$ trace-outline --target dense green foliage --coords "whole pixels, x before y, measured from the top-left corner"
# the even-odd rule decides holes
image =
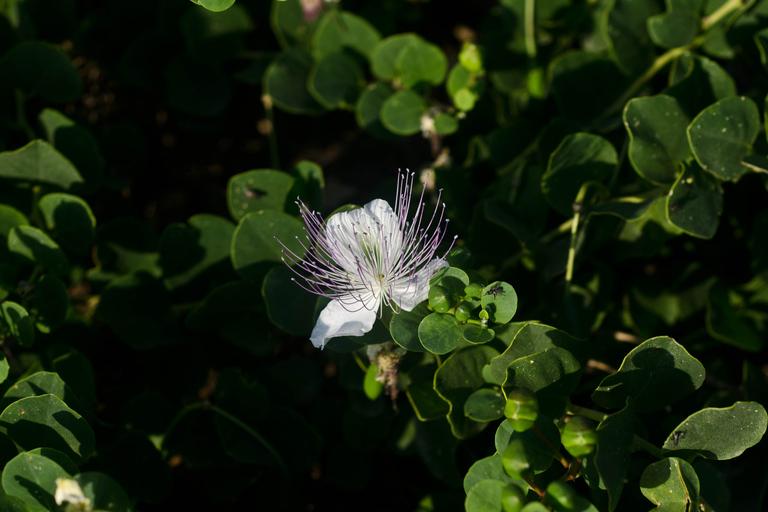
[[[203,505],[214,510],[378,510],[495,512],[696,510],[759,511],[764,508],[768,378],[768,140],[766,136],[768,0],[480,0],[447,7],[439,0],[0,0],[0,508],[3,512],[181,510]],[[296,197],[325,218],[380,197],[394,205],[397,168],[410,168],[430,213],[439,200],[451,222],[442,248],[449,265],[434,273],[425,302],[393,313],[388,306],[367,334],[332,338],[322,352],[308,338],[328,300],[297,287],[283,251],[302,257],[308,247]],[[362,246],[365,258],[382,249],[374,244]]]

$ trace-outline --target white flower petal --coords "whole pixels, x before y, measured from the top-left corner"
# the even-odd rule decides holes
[[[392,288],[390,298],[391,302],[406,311],[410,311],[420,303],[428,298],[429,288],[429,280],[438,269],[449,265],[444,259],[435,259],[426,265],[413,276],[407,276],[398,279]]]
[[[377,308],[375,298],[371,297],[368,301],[374,303],[355,311],[348,311],[339,300],[333,300],[325,307],[319,316],[310,338],[314,346],[318,348],[323,348],[329,339],[342,336],[362,336],[371,330],[377,317],[376,312]],[[355,300],[350,298],[346,303]],[[358,307],[356,305],[346,307]]]

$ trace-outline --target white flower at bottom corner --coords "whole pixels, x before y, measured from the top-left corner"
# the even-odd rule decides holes
[[[385,305],[396,311],[410,311],[428,297],[429,280],[438,269],[448,264],[443,257],[434,258],[434,254],[443,239],[448,220],[443,220],[445,205],[435,207],[431,215],[425,216],[424,190],[411,222],[408,218],[414,174],[399,174],[395,210],[385,200],[377,199],[356,210],[335,214],[325,223],[319,213],[310,211],[301,200],[297,200],[306,228],[306,243],[300,240],[305,250],[304,259],[300,258],[283,245],[283,253],[294,264],[292,268],[304,282],[295,281],[308,291],[332,299],[320,314],[310,338],[314,346],[322,349],[330,338],[343,336],[361,336],[370,331]]]
[[[67,478],[58,478],[55,480],[56,486],[54,497],[56,504],[60,506],[66,503],[76,506],[67,508],[66,510],[91,511],[91,500],[85,496],[82,489],[76,480]]]

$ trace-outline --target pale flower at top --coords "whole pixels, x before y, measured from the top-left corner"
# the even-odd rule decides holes
[[[431,215],[425,215],[424,189],[412,221],[408,220],[414,173],[400,173],[397,186],[395,210],[383,199],[373,200],[362,208],[333,215],[325,222],[319,213],[309,210],[299,198],[298,202],[306,228],[306,241],[299,240],[305,250],[305,258],[300,258],[283,245],[284,261],[293,263],[292,268],[301,279],[297,283],[308,291],[332,299],[320,314],[310,338],[314,346],[323,348],[329,339],[342,336],[361,336],[370,331],[385,305],[397,313],[401,310],[409,311],[428,297],[429,280],[438,269],[447,265],[443,256],[435,259],[434,254],[443,239],[448,220],[444,218],[445,205],[437,205]]]

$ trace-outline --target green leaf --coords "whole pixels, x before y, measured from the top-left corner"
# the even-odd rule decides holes
[[[73,391],[60,377],[58,374],[44,371],[38,371],[29,376],[20,378],[13,386],[8,389],[0,402],[0,409],[4,410],[7,407],[12,403],[23,398],[38,396],[49,394],[54,395],[63,401],[71,408],[83,414],[82,405]]]
[[[47,458],[55,462],[65,470],[70,476],[74,476],[80,472],[77,466],[63,453],[55,449],[44,447],[40,447],[26,452],[28,454],[39,455]]]
[[[674,181],[678,174],[679,164],[691,155],[686,133],[686,129],[690,121],[676,100],[669,96],[657,95],[652,97],[634,98],[628,102],[623,111],[623,121],[630,138],[628,155],[633,167],[640,176],[653,183],[668,183]]]
[[[88,271],[88,278],[95,281],[108,281],[120,276],[140,271],[144,271],[155,277],[159,277],[162,272],[158,264],[159,259],[157,238],[151,227],[146,223],[131,217],[119,217],[101,224],[96,231],[96,267]]]
[[[473,463],[464,478],[463,483],[464,492],[469,493],[480,481],[493,480],[502,482],[505,484],[511,484],[518,482],[522,485],[524,481],[516,481],[506,474],[502,462],[502,455],[498,453],[494,455],[480,459]]]
[[[685,46],[692,42],[699,31],[700,12],[703,5],[703,0],[666,0],[667,12],[652,17],[647,20],[649,34],[654,43],[664,48],[675,48]]]
[[[674,457],[669,457],[648,465],[639,479],[640,489],[643,495],[657,506],[658,510],[686,512],[697,507],[699,491],[699,480],[693,467],[687,461]]]
[[[84,185],[85,179],[70,161],[45,141],[35,140],[19,149],[0,153],[0,177],[23,183],[46,185],[65,190],[76,190]]]
[[[134,431],[123,434],[107,448],[100,453],[101,469],[119,481],[125,492],[142,501],[152,504],[158,504],[163,502],[167,499],[173,484],[171,469],[159,450],[145,434]],[[118,500],[120,492],[115,492],[108,488],[98,489],[94,486],[94,492],[98,500],[110,497],[118,503],[123,500]],[[136,471],[135,467],[140,467],[142,471]],[[146,411],[149,415],[155,411]],[[89,492],[84,489],[87,497]]]
[[[317,99],[320,104],[329,109],[340,108],[349,108],[356,103],[362,89],[366,83],[360,66],[352,57],[341,51],[325,54],[313,68],[308,79],[309,92]]]
[[[245,41],[247,34],[253,30],[253,23],[246,9],[239,5],[229,8],[231,4],[223,8],[206,10],[191,8],[187,9],[181,17],[180,26],[183,35],[188,56],[201,62],[218,64],[239,58],[246,47]]]
[[[449,412],[447,417],[454,435],[459,439],[465,439],[475,435],[485,428],[488,423],[479,423],[464,417],[464,404],[471,394],[485,385],[482,375],[482,367],[499,353],[495,349],[487,345],[480,345],[461,350],[450,356],[435,373],[434,386],[436,391],[449,405]]]
[[[579,341],[565,332],[546,325],[531,323],[527,323],[514,333],[514,337],[504,352],[491,360],[490,366],[491,374],[495,383],[500,384],[506,379],[508,366],[515,360],[540,352],[553,347],[561,347],[573,353],[577,353],[581,350]]]
[[[69,263],[64,253],[56,243],[42,231],[30,226],[18,226],[11,229],[8,238],[8,248],[10,252],[16,255],[21,262],[32,265],[38,265],[61,277],[69,272]]]
[[[10,258],[10,253],[7,246],[7,238],[11,229],[17,226],[22,226],[29,225],[29,222],[25,215],[23,214],[15,208],[4,204],[0,204],[0,260],[7,261],[6,258]]]
[[[284,211],[287,199],[294,200],[295,198],[289,198],[289,193],[294,185],[295,180],[285,172],[266,169],[258,169],[237,174],[230,178],[227,188],[227,201],[230,213],[233,219],[238,221],[248,213],[269,209],[271,210]]]
[[[82,255],[89,253],[94,240],[94,229],[96,225],[96,220],[88,204],[79,197],[62,193],[52,193],[42,197],[38,203],[38,207],[44,219],[46,228],[57,241],[65,248]]]
[[[372,73],[378,78],[382,80],[393,80],[397,75],[396,62],[400,53],[409,45],[420,39],[418,35],[411,33],[397,34],[381,40],[375,45],[370,54],[371,68]]]
[[[705,317],[707,332],[715,339],[749,352],[759,352],[764,346],[763,338],[757,334],[742,316],[737,315],[734,308],[731,304],[727,287],[723,284],[718,282],[709,289],[706,317]]]
[[[723,192],[719,180],[710,174],[705,172],[694,162],[684,164],[684,171],[677,179],[667,197],[667,215],[670,222],[688,234],[701,238],[709,239],[713,237],[718,227],[719,219],[723,206]]]
[[[21,499],[32,512],[47,512],[58,509],[54,496],[56,488],[56,479],[71,477],[64,469],[55,462],[41,455],[29,453],[20,453],[7,463],[2,473],[2,483],[3,489],[8,495]]]
[[[73,391],[82,406],[85,410],[80,412],[87,416],[93,413],[97,406],[95,380],[94,371],[90,361],[85,355],[68,347],[64,352],[57,355],[52,350],[48,350],[48,357],[52,359],[51,364],[52,368],[65,382]],[[76,404],[67,402],[70,406],[78,410]],[[61,397],[66,403],[68,398]]]
[[[414,91],[398,91],[387,98],[382,105],[380,115],[381,121],[387,129],[396,134],[406,136],[415,134],[421,130],[422,122],[422,117],[428,112],[428,105],[424,98]]]
[[[312,39],[313,55],[318,60],[331,53],[340,51],[346,48],[355,52],[364,57],[369,58],[374,48],[381,38],[379,33],[366,19],[351,13],[334,9],[330,9],[324,14],[318,24]]]
[[[77,100],[82,95],[82,87],[79,73],[72,65],[68,58],[58,46],[41,41],[25,41],[16,45],[0,59],[0,84],[12,88],[20,88],[35,94],[39,94],[43,99],[55,103],[67,103]]]
[[[2,494],[0,497],[0,509],[7,512],[35,512],[35,509],[30,508],[23,500],[14,496],[7,494]],[[42,510],[48,510],[47,508]]]
[[[507,283],[498,281],[485,286],[481,299],[481,304],[484,310],[488,312],[490,321],[499,324],[505,324],[509,322],[515,314],[517,307],[517,295],[513,287]]]
[[[703,168],[722,180],[735,180],[749,170],[742,162],[749,153],[756,138],[761,125],[759,113],[753,101],[745,97],[722,99],[701,112],[690,124],[687,131],[690,144],[696,159]]]
[[[116,481],[107,475],[99,472],[85,472],[77,475],[73,478],[79,483],[85,497],[89,499],[94,510],[100,511],[121,512],[132,512],[131,502],[125,492]]]
[[[551,418],[558,417],[563,413],[568,398],[575,388],[581,378],[581,366],[576,358],[568,351],[559,347],[553,347],[538,353],[515,360],[507,368],[507,376],[503,383],[505,394],[517,387],[528,389],[536,394],[540,409],[542,414]]]
[[[555,457],[550,445],[559,451],[561,444],[561,437],[560,432],[551,419],[540,414],[536,419],[535,426],[548,441],[548,445],[531,429],[520,432],[515,431],[509,421],[501,422],[495,434],[495,446],[498,453],[503,454],[510,442],[515,439],[520,439],[529,449],[528,453],[530,465],[536,475],[549,469]]]
[[[462,338],[466,341],[473,344],[481,344],[489,342],[495,338],[495,331],[492,329],[485,328],[472,324],[468,324],[462,327]]]
[[[88,192],[95,191],[102,182],[105,163],[95,138],[90,131],[76,123],[58,111],[51,109],[43,109],[38,118],[46,136],[47,141],[51,144],[74,165],[85,181],[84,190]]]
[[[497,480],[488,479],[481,481],[474,485],[467,495],[465,502],[465,508],[466,512],[500,512],[503,491],[507,484]]]
[[[611,56],[623,71],[629,75],[634,76],[638,75],[650,67],[655,57],[654,47],[649,37],[646,22],[649,17],[658,13],[658,6],[653,2],[638,2],[630,0],[615,0],[602,19],[602,34],[606,38]]]
[[[676,68],[683,68],[685,72],[684,77],[664,90],[663,94],[676,98],[683,110],[689,118],[693,118],[705,108],[719,100],[737,96],[736,84],[732,76],[715,62],[704,57],[696,56],[691,59],[690,54],[685,54],[676,60]]]
[[[104,289],[96,313],[115,333],[121,340],[133,348],[139,350],[153,348],[175,343],[178,338],[178,330],[175,317],[170,308],[170,298],[162,282],[145,272],[138,272],[114,278]]]
[[[706,373],[701,363],[687,352],[685,348],[672,339],[664,336],[649,339],[633,349],[625,358],[618,372],[604,378],[592,395],[593,401],[603,407],[616,409],[625,406],[627,397],[633,397],[636,409],[641,413],[660,409],[681,399],[700,387],[703,382]]]
[[[34,294],[30,302],[29,307],[32,317],[38,330],[43,333],[49,333],[57,329],[63,324],[66,317],[69,306],[69,296],[66,285],[58,278],[50,274],[45,274],[35,285]]]
[[[627,81],[616,64],[595,52],[587,51],[572,51],[555,58],[550,65],[551,91],[559,110],[564,116],[581,121],[587,121],[600,117],[603,113],[616,99],[620,91],[624,90],[623,82]]]
[[[314,115],[322,113],[324,109],[308,91],[307,85],[313,63],[312,56],[307,52],[297,49],[291,49],[278,56],[267,69],[264,79],[264,91],[277,106],[289,113]]]
[[[204,117],[213,117],[221,114],[228,108],[232,95],[232,88],[229,77],[215,67],[185,58],[180,57],[171,61],[165,68],[165,74],[167,102],[171,107],[189,115]]]
[[[467,417],[479,422],[493,421],[503,417],[506,400],[500,392],[494,389],[486,388],[481,388],[470,395],[464,405],[464,415]]]
[[[412,311],[402,311],[398,314],[393,316],[389,327],[392,338],[398,345],[410,351],[419,352],[425,352],[426,350],[419,339],[418,333],[419,327],[424,318],[431,314],[426,304],[422,303],[415,307]]]
[[[268,269],[276,263],[281,263],[283,258],[281,242],[289,250],[299,258],[303,257],[305,251],[297,238],[306,236],[302,223],[290,216],[274,210],[265,210],[246,214],[240,221],[233,235],[231,256],[233,265],[236,272],[245,279],[255,281],[261,280]]]
[[[442,355],[452,351],[459,346],[462,338],[458,324],[454,316],[449,314],[435,313],[431,313],[420,322],[418,329],[418,336],[421,343],[429,352]]]
[[[644,200],[640,198],[632,196],[624,198],[620,198],[600,204],[588,210],[587,214],[607,214],[614,215],[631,222],[639,220],[646,216],[650,209],[658,198],[658,193],[648,199]]]
[[[609,512],[613,512],[616,508],[624,486],[626,476],[628,472],[631,460],[631,452],[634,435],[636,418],[634,404],[631,398],[622,410],[610,415],[597,426],[597,450],[594,456],[594,463],[608,493],[609,499]]]
[[[449,413],[449,406],[434,389],[434,376],[437,366],[432,364],[416,366],[408,372],[410,383],[406,391],[409,400],[417,416],[420,421],[428,421],[443,418]]]
[[[23,398],[9,405],[0,415],[0,433],[6,434],[18,445],[27,450],[39,447],[48,447],[64,452],[74,463],[83,463],[89,459],[95,447],[94,433],[86,421],[57,397],[50,394],[39,396]]]
[[[270,19],[272,31],[283,49],[288,49],[294,46],[301,46],[302,48],[309,49],[309,42],[317,25],[317,17],[312,17],[308,19],[304,14],[304,10],[299,0],[289,0],[285,1],[273,1]]]
[[[225,281],[234,276],[230,259],[230,247],[235,228],[232,222],[222,217],[208,214],[198,214],[188,220],[189,226],[177,225],[169,225],[161,236],[159,243],[160,263],[163,269],[164,279],[167,288],[173,291],[186,289],[186,287],[202,280],[215,284]]]
[[[285,331],[298,336],[307,336],[311,333],[314,326],[313,313],[315,309],[316,296],[300,288],[293,280],[296,276],[294,272],[285,266],[278,266],[271,269],[264,279],[262,287],[262,295],[267,308],[267,312],[272,323]]]
[[[612,144],[600,136],[583,133],[577,133],[566,137],[560,145],[550,157],[547,169],[542,179],[541,185],[542,191],[548,203],[556,210],[564,215],[569,216],[573,214],[573,204],[582,185],[589,181],[603,181],[610,176],[618,161],[616,152]]]
[[[231,7],[235,2],[235,0],[190,0],[195,4],[199,5],[211,11],[218,12],[223,11]]]
[[[403,49],[398,52],[395,62],[396,73],[403,87],[410,89],[423,84],[430,85],[440,85],[444,79],[447,71],[447,58],[440,48],[419,38],[414,38]]]
[[[382,107],[387,99],[394,93],[394,88],[383,82],[376,82],[367,86],[362,92],[355,107],[355,115],[358,125],[377,138],[383,138],[385,139],[393,137],[392,133],[387,131],[382,122],[380,116]]]
[[[434,119],[434,127],[436,132],[443,135],[447,135],[455,133],[458,129],[459,125],[457,119],[453,115],[446,113],[439,113]]]
[[[7,379],[10,368],[10,366],[4,354],[0,354],[0,383],[4,382]]]
[[[11,336],[17,340],[22,347],[31,347],[34,341],[35,334],[32,320],[29,316],[25,308],[15,302],[9,301],[3,301],[0,305],[0,313],[3,313],[0,317],[1,325]]]
[[[323,210],[325,198],[324,199],[325,180],[322,169],[319,165],[311,161],[303,160],[296,163],[289,173],[295,180],[289,196],[289,200],[295,197],[301,198],[308,208],[317,211]],[[298,212],[298,206],[291,202],[289,212]]]
[[[768,425],[768,416],[763,406],[755,402],[736,402],[733,406],[726,408],[707,408],[690,415],[670,433],[663,446],[666,453],[686,458],[695,455],[712,460],[728,460],[736,457],[760,441]]]

